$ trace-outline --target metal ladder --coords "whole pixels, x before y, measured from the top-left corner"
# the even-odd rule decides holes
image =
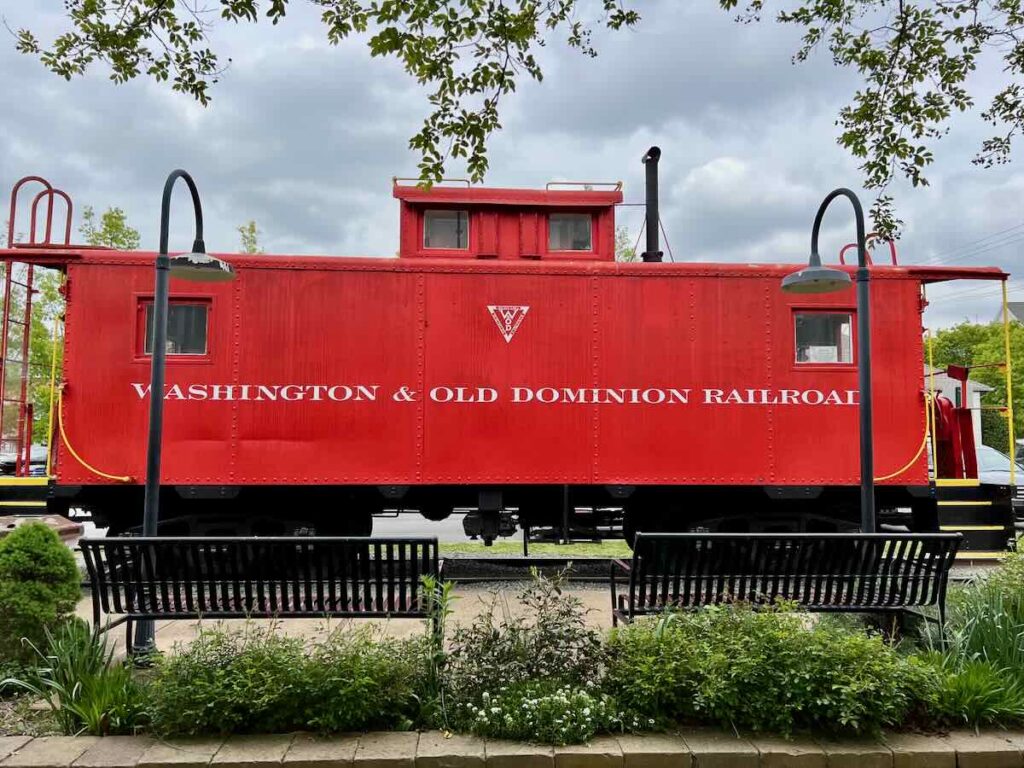
[[[3,300],[0,324],[0,453],[15,455],[14,477],[30,476],[33,424],[33,411],[30,399],[30,346],[32,323],[32,299],[37,290],[33,286],[35,271],[34,263],[10,260],[3,265]],[[23,248],[30,252],[34,248],[52,247],[60,244],[53,241],[53,213],[55,198],[59,197],[65,202],[66,212],[63,245],[70,245],[73,207],[69,196],[39,176],[26,176],[17,182],[11,192],[7,239],[8,249]],[[33,197],[30,212],[29,239],[27,243],[16,242],[17,202],[21,188],[34,182],[43,188]],[[41,236],[36,235],[40,203],[46,201],[45,224]]]

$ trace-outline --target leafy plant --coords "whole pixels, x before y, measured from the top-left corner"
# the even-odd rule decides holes
[[[0,541],[0,660],[28,663],[34,658],[33,647],[45,647],[47,629],[55,627],[73,611],[81,595],[80,574],[72,554],[52,529],[40,522],[17,527]]]
[[[161,661],[150,687],[152,726],[158,734],[172,736],[312,730],[326,732],[409,727],[416,713],[425,674],[424,642],[390,640],[367,626],[355,630],[340,626],[316,641],[308,651],[300,640],[279,635],[275,625],[265,628],[248,623],[242,630],[203,627],[196,639]]]
[[[112,660],[114,651],[103,634],[94,633],[86,623],[76,618],[63,623],[55,630],[45,629],[46,652],[30,644],[39,661],[32,677],[10,679],[5,682],[28,691],[42,699],[49,705],[62,732],[68,735],[77,735],[84,732],[94,735],[129,733],[144,720],[143,696],[129,668]]]
[[[325,733],[379,729],[406,729],[412,727],[424,675],[424,655],[421,640],[403,641],[385,637],[380,631],[365,627],[354,630],[341,627],[329,633],[325,640],[317,645],[309,661],[312,699],[315,703],[305,724],[307,728]]]
[[[447,635],[447,623],[453,611],[452,607],[455,599],[453,581],[439,581],[432,576],[425,576],[421,578],[422,590],[422,599],[427,600],[428,608],[426,654],[426,665],[421,696],[421,710],[419,720],[429,725],[447,728],[448,724],[444,678],[447,661],[446,639]]]
[[[274,626],[263,628],[248,623],[239,631],[203,627],[191,644],[176,647],[174,652],[160,661],[150,688],[150,707],[153,729],[159,734],[182,736],[258,732],[276,732],[295,727],[305,719],[306,707],[316,705],[311,695],[305,654],[300,640],[279,635]]]
[[[934,685],[933,669],[899,654],[879,637],[834,626],[806,626],[801,617],[784,609],[755,611],[744,605],[709,608],[695,613],[671,614],[662,620],[642,622],[612,632],[605,688],[625,710],[643,719],[704,721],[739,728],[788,734],[804,727],[835,732],[864,733],[899,724]]]
[[[587,626],[584,607],[579,598],[563,593],[564,573],[550,580],[534,571],[531,580],[516,597],[520,607],[517,615],[501,595],[492,594],[484,609],[469,627],[460,627],[454,632],[447,660],[446,683],[449,693],[465,701],[479,701],[484,692],[493,694],[502,687],[533,681],[550,681],[580,688],[595,677],[603,662],[604,653],[600,633]]]
[[[1012,725],[1024,721],[1024,689],[1010,671],[983,660],[973,659],[961,662],[953,656],[944,656],[940,653],[930,653],[927,657],[940,673],[940,681],[928,706],[928,715],[942,726],[959,726]]]

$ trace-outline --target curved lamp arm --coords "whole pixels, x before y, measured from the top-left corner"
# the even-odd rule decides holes
[[[195,235],[192,251],[196,253],[205,253],[205,247],[203,235],[203,220],[202,209],[197,187],[189,172],[178,168],[169,174],[165,183],[162,200],[159,252],[162,255],[168,255],[169,226],[171,195],[174,185],[179,178],[185,181],[191,194],[195,216]]]
[[[856,194],[847,188],[838,188],[832,192],[824,199],[819,208],[813,224],[811,240],[811,263],[820,266],[820,257],[818,247],[819,231],[825,213],[832,201],[841,196],[848,198],[853,206],[856,220],[856,233],[858,256],[858,267],[866,270],[867,260],[865,217],[862,206]]]

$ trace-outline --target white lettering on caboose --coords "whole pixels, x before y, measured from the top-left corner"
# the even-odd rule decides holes
[[[544,387],[512,386],[503,393],[497,388],[484,386],[438,385],[425,391],[429,401],[440,404],[483,404],[507,401],[514,404],[567,405],[639,405],[690,406],[694,389],[671,387]],[[164,399],[188,401],[234,401],[263,403],[276,402],[329,401],[341,403],[377,403],[382,385],[338,384],[248,384],[176,383],[165,386]],[[858,406],[857,390],[734,388],[704,388],[697,391],[693,404],[707,406]],[[394,402],[419,402],[414,389],[404,385],[387,391],[385,399]],[[140,400],[149,397],[150,385],[132,382],[132,387]]]

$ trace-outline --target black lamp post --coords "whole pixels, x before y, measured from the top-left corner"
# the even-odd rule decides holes
[[[159,249],[155,264],[156,269],[152,329],[150,406],[143,525],[143,536],[156,536],[158,531],[163,412],[163,395],[166,361],[167,325],[169,310],[169,276],[196,282],[219,282],[234,279],[234,271],[230,265],[205,253],[202,210],[198,191],[193,179],[185,170],[172,171],[166,180],[162,198]],[[168,248],[171,194],[175,183],[179,178],[184,180],[191,194],[195,216],[195,235],[191,253],[169,257]],[[141,654],[147,654],[154,649],[154,626],[152,620],[142,620],[137,624],[134,647]]]
[[[782,290],[794,293],[822,293],[836,291],[849,287],[851,280],[845,271],[822,266],[818,248],[819,231],[826,210],[834,199],[843,196],[850,200],[855,212],[858,265],[856,274],[857,294],[857,348],[860,407],[861,531],[868,533],[876,532],[875,496],[874,492],[872,410],[869,272],[867,266],[867,254],[864,215],[860,201],[850,189],[842,188],[833,191],[824,199],[817,213],[812,230],[811,251],[808,267],[785,277],[782,283]]]

